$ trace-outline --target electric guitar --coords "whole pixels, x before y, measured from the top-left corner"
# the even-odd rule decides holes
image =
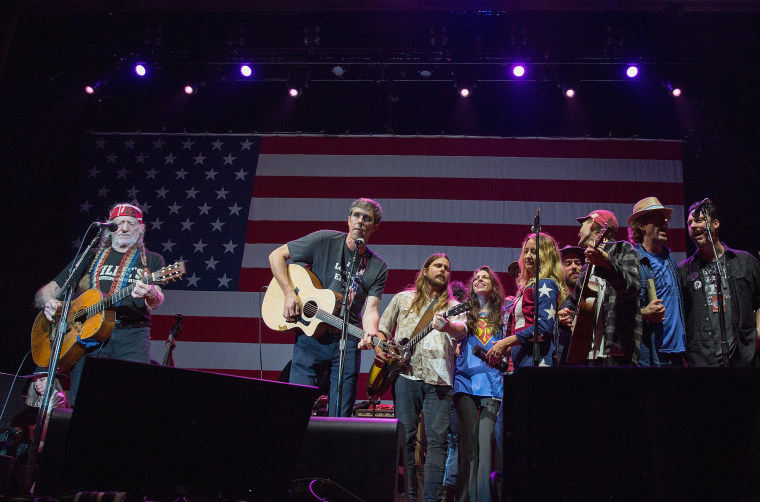
[[[105,298],[97,288],[92,288],[85,291],[72,301],[67,320],[67,331],[64,335],[57,364],[60,369],[64,370],[72,367],[86,352],[86,346],[77,340],[86,340],[103,342],[109,338],[115,326],[115,310],[111,309],[115,304],[130,295],[134,288],[134,283]],[[31,348],[34,361],[38,366],[48,367],[59,320],[55,318],[53,322],[48,321],[43,312],[38,314],[33,325],[31,335]],[[181,277],[186,272],[184,262],[178,262],[161,269],[140,280],[146,284],[157,283],[163,284]]]
[[[300,316],[293,322],[287,320],[282,314],[285,301],[285,296],[277,281],[273,278],[268,287],[262,302],[261,315],[267,327],[275,331],[284,331],[297,330],[308,336],[313,336],[318,338],[324,334],[328,327],[340,329],[343,324],[342,319],[334,314],[340,303],[341,295],[329,289],[323,289],[321,283],[315,274],[299,265],[292,264],[288,265],[288,275],[290,283],[298,297],[301,308]],[[375,335],[372,339],[373,344],[394,358],[406,361],[411,357],[409,350],[392,342],[383,340]],[[366,335],[365,331],[349,323],[348,328],[348,334],[360,340]]]
[[[374,363],[370,369],[367,387],[367,392],[370,397],[378,396],[384,394],[396,380],[400,374],[408,372],[411,355],[415,346],[419,342],[434,329],[432,320],[424,329],[410,339],[406,337],[397,343],[408,351],[409,357],[404,360],[392,358],[387,364],[381,365]],[[444,319],[472,309],[472,300],[468,300],[460,304],[454,306],[443,314]]]
[[[575,322],[573,326],[566,360],[568,365],[581,365],[585,364],[592,346],[595,321],[596,306],[598,298],[598,285],[589,281],[594,271],[594,266],[592,265],[587,268],[582,285],[575,316]],[[610,228],[611,220],[608,220],[598,235],[594,243],[594,248],[598,249],[604,241],[607,236],[615,227]]]

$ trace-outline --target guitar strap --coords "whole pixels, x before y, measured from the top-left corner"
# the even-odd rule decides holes
[[[433,308],[437,302],[437,297],[434,297],[426,310],[423,314],[418,323],[414,329],[412,334],[409,338],[411,339],[415,336],[427,326],[432,320],[434,313]]]

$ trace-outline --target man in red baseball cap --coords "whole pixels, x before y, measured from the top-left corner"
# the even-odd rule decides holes
[[[585,263],[579,274],[576,286],[558,313],[558,318],[564,329],[560,329],[558,347],[562,347],[560,363],[565,363],[568,353],[568,330],[576,321],[577,312],[590,316],[588,320],[579,324],[590,326],[591,343],[589,347],[573,348],[572,364],[588,364],[600,366],[628,366],[636,364],[641,340],[641,316],[638,301],[640,287],[638,258],[635,250],[629,242],[613,240],[618,227],[617,219],[611,211],[599,209],[576,219],[581,223],[578,247],[582,248]],[[584,296],[583,286],[587,276],[592,293],[588,298],[594,303],[593,308],[578,310],[578,304],[589,302]],[[576,343],[585,335],[589,337],[589,333],[578,333]]]

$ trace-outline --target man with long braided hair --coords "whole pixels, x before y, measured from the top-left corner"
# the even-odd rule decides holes
[[[103,343],[89,342],[88,353],[94,356],[150,363],[150,311],[160,306],[164,299],[160,286],[143,282],[145,276],[163,267],[166,263],[161,256],[146,249],[143,240],[145,229],[142,210],[134,203],[118,203],[109,211],[109,222],[117,225],[116,231],[104,231],[100,244],[82,262],[76,278],[76,293],[95,287],[105,295],[113,295],[117,290],[134,285],[132,293],[117,304],[115,327],[110,337]],[[35,304],[44,311],[45,316],[50,322],[59,312],[61,303],[57,297],[68,275],[69,266],[36,293]],[[81,358],[71,369],[70,403],[74,406],[85,358]]]

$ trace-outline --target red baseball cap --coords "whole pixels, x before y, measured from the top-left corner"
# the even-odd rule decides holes
[[[600,210],[591,211],[587,216],[575,218],[581,224],[588,219],[592,219],[596,223],[603,227],[610,220],[610,226],[616,229],[618,228],[618,223],[616,218],[614,214],[610,211],[600,209]]]

